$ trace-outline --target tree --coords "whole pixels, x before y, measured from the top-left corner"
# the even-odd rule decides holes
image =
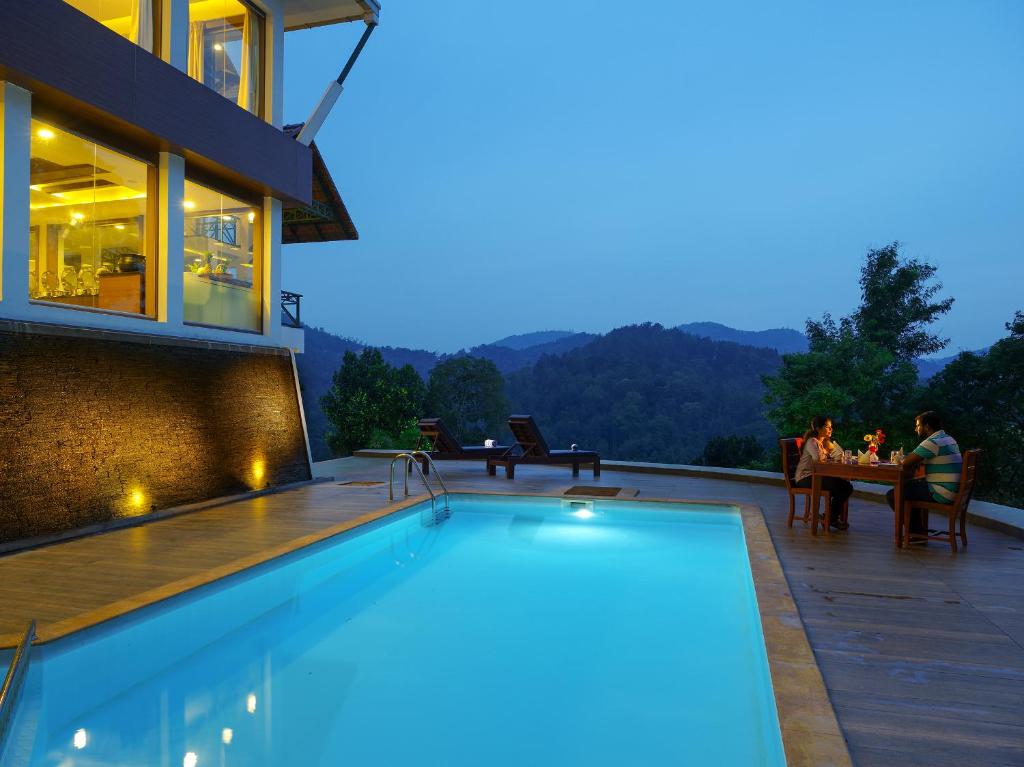
[[[863,432],[884,427],[893,446],[916,444],[911,429],[917,386],[917,373],[912,361],[916,356],[941,350],[948,342],[927,331],[927,326],[951,309],[953,298],[934,299],[943,286],[932,282],[937,268],[913,259],[902,259],[898,241],[884,248],[868,252],[860,275],[861,305],[851,316],[842,318],[838,324],[827,313],[820,321],[808,320],[806,327],[810,350],[804,354],[785,355],[779,375],[765,378],[769,418],[782,434],[802,434],[815,414],[832,416],[838,440],[853,450]]]
[[[334,373],[332,385],[321,401],[321,406],[330,426],[326,441],[335,455],[347,455],[362,447],[411,447],[412,444],[380,444],[405,442],[410,427],[422,409],[425,393],[423,381],[409,364],[397,369],[387,364],[378,349],[364,348],[359,356],[350,351],[344,354],[342,367]]]
[[[710,438],[701,453],[692,460],[693,465],[732,468],[749,468],[762,462],[765,450],[754,436],[742,436],[732,435],[727,437],[718,436]]]
[[[932,378],[921,396],[919,408],[936,410],[942,415],[946,429],[956,438],[962,450],[980,447],[983,451],[979,461],[977,494],[987,499],[1024,508],[1024,465],[1016,448],[1024,439],[1024,312],[1018,311],[1007,325],[1009,336],[995,343],[985,354],[963,353]]]
[[[433,415],[442,418],[460,441],[467,444],[481,444],[486,437],[495,438],[502,428],[509,411],[505,390],[505,382],[498,368],[490,360],[468,356],[448,359],[435,366],[430,373],[426,400],[428,409]]]
[[[937,352],[946,347],[949,341],[929,332],[925,328],[950,311],[954,298],[935,299],[942,288],[942,283],[930,283],[938,268],[915,259],[903,260],[900,255],[901,244],[897,241],[881,249],[869,251],[861,275],[861,305],[851,318],[858,336],[888,350],[899,360],[911,361],[916,358]]]

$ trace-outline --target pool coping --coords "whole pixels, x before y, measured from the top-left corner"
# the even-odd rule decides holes
[[[788,767],[847,767],[853,764],[828,694],[760,507],[735,501],[664,498],[604,498],[595,496],[592,500],[622,503],[695,504],[739,509],[741,517],[785,755]],[[35,645],[44,645],[246,571],[429,501],[429,496],[422,493],[231,562],[63,620],[39,626]],[[462,496],[543,497],[564,499],[563,491],[526,493],[472,490],[453,493]],[[0,635],[0,650],[13,646],[20,637]],[[588,496],[572,496],[577,500]]]

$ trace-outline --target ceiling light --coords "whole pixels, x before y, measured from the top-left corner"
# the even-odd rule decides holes
[[[196,767],[198,760],[197,754],[194,752],[187,752],[184,757],[183,762],[183,767]]]
[[[226,745],[231,745],[233,738],[233,730],[230,728],[224,728],[222,731],[222,742]]]
[[[84,729],[78,729],[73,736],[73,744],[76,749],[84,749],[87,744],[87,731]]]
[[[85,219],[85,214],[80,212],[73,212],[71,215],[72,220],[79,222]]]

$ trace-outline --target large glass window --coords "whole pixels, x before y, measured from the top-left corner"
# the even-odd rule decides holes
[[[29,294],[31,299],[79,307],[155,316],[156,302],[155,212],[151,209],[155,199],[156,167],[37,120],[31,121]]]
[[[188,74],[250,112],[260,114],[262,59],[264,20],[261,14],[247,4],[238,0],[189,0]]]
[[[154,51],[155,27],[154,0],[66,0],[64,1],[150,52]]]
[[[184,320],[189,323],[256,331],[261,331],[261,299],[259,277],[261,272],[260,213],[258,206],[231,197],[186,179],[183,205],[185,209]]]

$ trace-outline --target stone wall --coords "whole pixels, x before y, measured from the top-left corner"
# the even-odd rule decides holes
[[[121,522],[165,508],[311,478],[290,356],[282,350],[164,339],[156,337],[58,328],[0,321],[0,551],[23,541]]]

